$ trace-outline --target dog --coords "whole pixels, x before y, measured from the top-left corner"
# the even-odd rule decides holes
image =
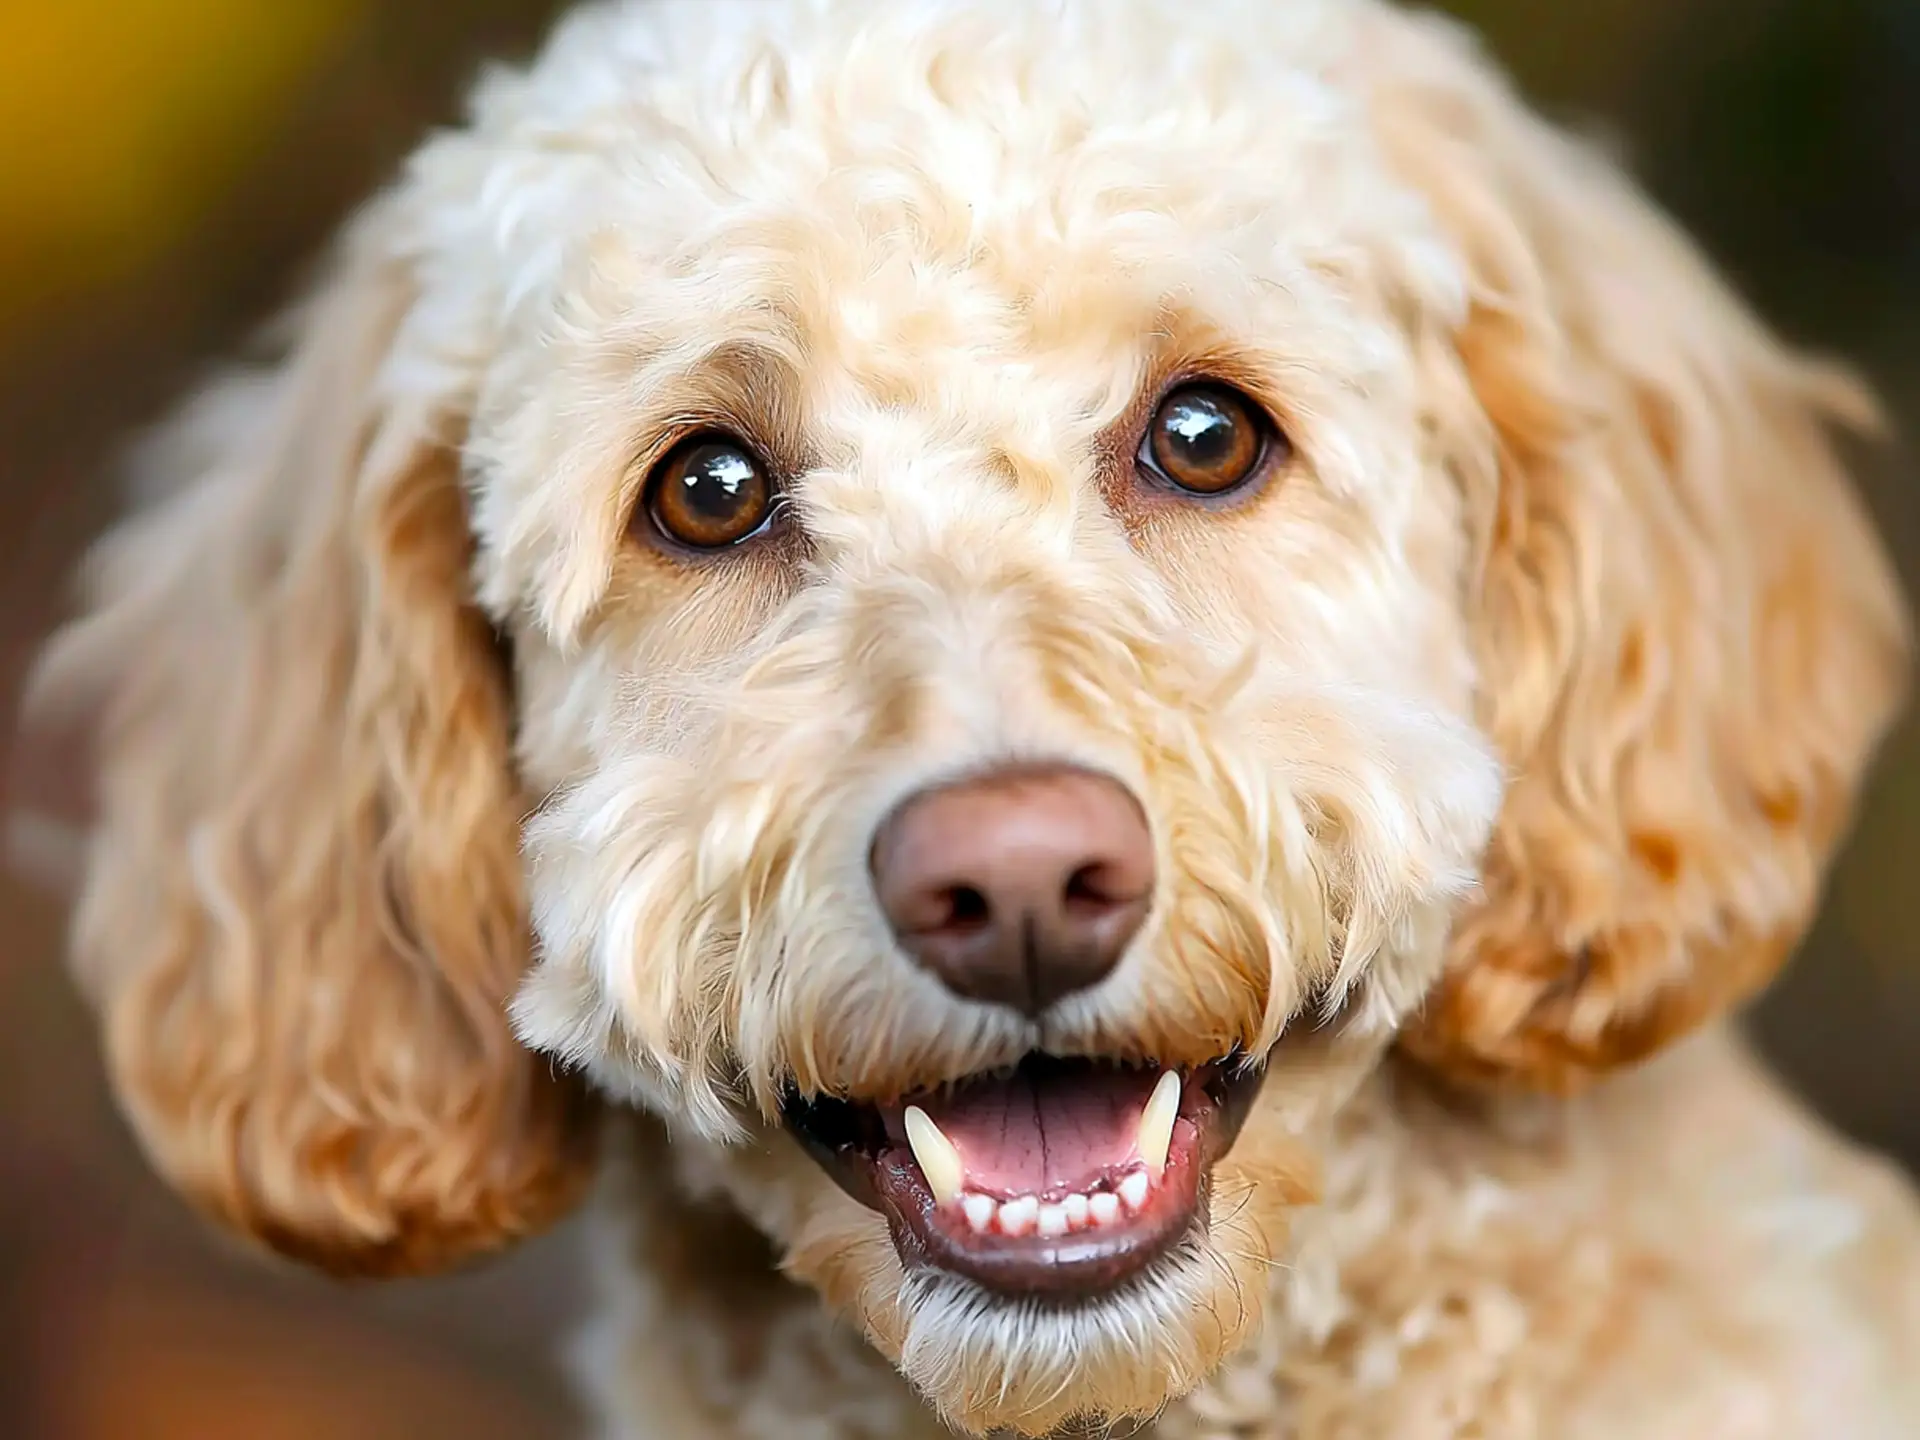
[[[211,383],[141,455],[144,503],[95,554],[84,607],[44,658],[37,713],[94,727],[96,803],[72,948],[119,1097],[152,1163],[194,1204],[262,1249],[350,1277],[427,1274],[506,1247],[592,1200],[601,1310],[574,1354],[610,1437],[1138,1433],[1177,1439],[1891,1440],[1920,1434],[1920,1208],[1908,1183],[1805,1112],[1744,1049],[1732,1020],[1803,934],[1865,768],[1907,692],[1906,607],[1839,455],[1876,409],[1850,373],[1777,340],[1609,159],[1537,118],[1461,30],[1372,0],[636,0],[578,8],[530,66],[484,78],[463,126],[431,140],[355,220],[274,357]]]

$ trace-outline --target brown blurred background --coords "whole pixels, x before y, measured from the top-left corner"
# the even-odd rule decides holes
[[[59,611],[66,567],[108,511],[106,467],[118,446],[285,297],[332,226],[430,126],[448,121],[482,60],[526,55],[560,4],[555,0],[0,0],[0,715],[9,716],[31,646]],[[59,905],[10,878],[0,881],[0,1434],[30,1440],[316,1440],[454,1436],[525,1440],[576,1432],[550,1354],[579,1311],[580,1269],[566,1233],[474,1274],[431,1284],[347,1291],[235,1256],[191,1221],[143,1169],[103,1093],[88,1025],[59,971]],[[1455,0],[1549,111],[1602,130],[1788,334],[1856,357],[1873,375],[1909,435],[1920,427],[1920,0]],[[1775,1060],[1838,1123],[1920,1168],[1920,963],[1920,726],[1908,724],[1885,756],[1816,933],[1752,1022]],[[1920,509],[1897,454],[1863,461],[1863,482],[1909,580],[1920,560]]]

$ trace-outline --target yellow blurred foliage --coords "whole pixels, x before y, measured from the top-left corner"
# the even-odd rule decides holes
[[[116,277],[179,240],[272,136],[276,124],[297,100],[303,80],[334,53],[369,7],[366,0],[0,0],[0,326],[33,304]]]

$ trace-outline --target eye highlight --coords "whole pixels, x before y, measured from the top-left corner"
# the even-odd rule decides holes
[[[762,461],[743,443],[726,435],[706,434],[683,442],[662,461],[648,479],[642,508],[657,531],[667,539],[682,546],[704,550],[722,549],[750,538],[764,528],[772,515],[775,490]]]
[[[1205,382],[1183,385],[1168,393],[1154,413],[1142,441],[1137,461],[1149,474],[1178,490],[1204,497],[1222,496],[1244,486],[1266,471],[1267,463],[1287,442],[1264,411],[1247,396],[1225,385]]]

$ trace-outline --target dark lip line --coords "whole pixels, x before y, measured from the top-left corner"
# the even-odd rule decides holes
[[[935,1217],[935,1203],[914,1160],[886,1130],[878,1102],[791,1099],[785,1107],[786,1129],[844,1192],[885,1219],[899,1261],[909,1270],[930,1270],[973,1284],[1002,1300],[1065,1309],[1108,1301],[1149,1277],[1154,1267],[1205,1232],[1211,1221],[1212,1169],[1231,1149],[1266,1078],[1266,1067],[1241,1064],[1238,1051],[1184,1071],[1202,1093],[1197,1145],[1173,1148],[1158,1194],[1163,1198],[1107,1235],[1048,1240],[1032,1237],[974,1243],[952,1234]],[[1092,1065],[1130,1063],[1040,1054],[1044,1062],[1070,1058]]]
[[[872,1163],[894,1146],[878,1118],[880,1102],[829,1096],[806,1098],[793,1094],[782,1104],[783,1127],[844,1193],[874,1212],[889,1216],[890,1210],[872,1181]],[[1220,1058],[1189,1069],[1188,1074],[1204,1070],[1213,1072],[1201,1083],[1216,1107],[1217,1123],[1208,1129],[1209,1152],[1201,1160],[1207,1170],[1229,1153],[1266,1078],[1265,1065],[1241,1066],[1241,1054],[1237,1049]],[[815,1119],[822,1115],[853,1132],[838,1142],[823,1137]],[[1057,1057],[1120,1065],[1135,1063],[1092,1056]],[[975,1077],[966,1076],[947,1083],[958,1084]]]
[[[1191,1156],[1170,1166],[1162,1183],[1187,1192],[1180,1201],[1144,1223],[1132,1220],[1116,1235],[1074,1237],[1063,1241],[1037,1241],[1025,1238],[980,1250],[954,1241],[922,1214],[916,1217],[905,1206],[887,1205],[890,1232],[903,1262],[943,1271],[1003,1296],[1067,1306],[1113,1293],[1208,1222],[1210,1187],[1204,1163]]]

